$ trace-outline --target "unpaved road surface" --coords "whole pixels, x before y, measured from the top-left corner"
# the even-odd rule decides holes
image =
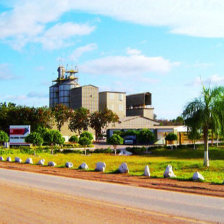
[[[32,172],[68,177],[79,179],[91,180],[104,182],[117,183],[121,184],[134,186],[148,188],[161,189],[166,190],[192,193],[204,195],[216,196],[224,198],[224,185],[220,185],[200,182],[186,181],[181,181],[172,179],[158,178],[150,178],[142,176],[133,176],[126,174],[110,174],[99,172],[88,172],[81,170],[54,167],[33,165],[28,164],[24,164],[5,162],[0,162],[0,168]]]
[[[0,169],[0,223],[84,223],[123,223],[202,223],[211,222],[220,223],[224,223],[224,199],[216,197],[204,196],[165,191],[129,186],[76,179],[11,170]]]

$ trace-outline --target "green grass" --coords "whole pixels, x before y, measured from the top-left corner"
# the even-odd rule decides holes
[[[88,164],[90,171],[94,170],[97,162],[101,161],[106,163],[106,173],[112,173],[116,171],[122,162],[126,162],[128,165],[130,171],[130,175],[142,175],[144,171],[144,167],[149,164],[151,175],[154,177],[163,177],[163,173],[167,165],[170,164],[173,166],[173,170],[179,180],[188,180],[192,177],[194,172],[198,171],[205,177],[205,182],[216,183],[222,183],[224,180],[224,149],[222,148],[211,147],[209,151],[210,161],[210,168],[203,167],[203,148],[199,148],[198,150],[188,149],[177,149],[173,150],[163,149],[154,149],[151,154],[147,155],[129,156],[115,156],[111,154],[93,153],[86,156],[82,154],[70,153],[62,154],[64,153],[59,153],[52,155],[49,153],[39,153],[35,156],[24,153],[22,153],[18,150],[13,150],[5,151],[3,155],[4,157],[11,156],[12,160],[17,156],[21,158],[25,162],[26,158],[30,157],[33,158],[34,164],[37,163],[40,159],[44,158],[46,164],[50,161],[55,161],[58,167],[64,167],[66,162],[71,161],[76,169],[82,162],[86,162]]]

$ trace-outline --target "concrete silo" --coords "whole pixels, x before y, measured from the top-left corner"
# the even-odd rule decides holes
[[[58,72],[58,78],[54,81],[52,81],[56,83],[50,87],[50,103],[49,101],[50,107],[53,107],[57,105],[58,104],[63,104],[69,107],[71,107],[71,98],[70,93],[71,95],[71,89],[78,87],[79,87],[78,80],[78,78],[74,75],[79,72],[78,71],[77,68],[68,70],[64,70],[66,69],[62,66],[59,66],[57,70]]]

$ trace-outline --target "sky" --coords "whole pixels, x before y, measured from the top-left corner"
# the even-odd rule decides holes
[[[78,76],[80,85],[86,85],[91,84],[99,87],[101,91],[124,91],[128,94],[147,92],[152,92],[152,104],[158,119],[173,119],[181,114],[186,104],[201,94],[202,86],[213,87],[224,84],[224,0],[218,0],[132,0],[8,0],[0,0],[0,102],[13,102],[18,105],[37,106],[49,106],[49,87],[57,77],[57,68],[61,63],[67,68],[78,66],[79,71]]]

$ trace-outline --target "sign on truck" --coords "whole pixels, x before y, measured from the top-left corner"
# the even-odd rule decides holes
[[[25,137],[27,137],[30,133],[30,125],[10,125],[10,145],[30,145],[30,144],[25,142]]]

